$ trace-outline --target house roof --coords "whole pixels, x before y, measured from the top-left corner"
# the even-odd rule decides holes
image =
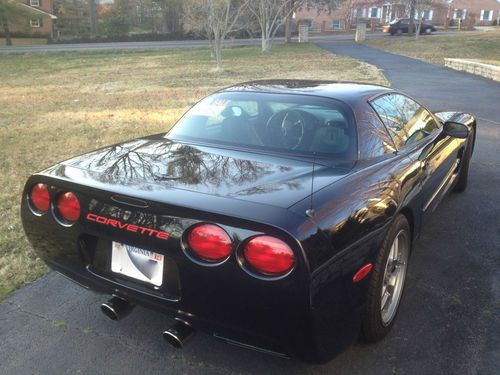
[[[35,7],[33,7],[23,3],[19,3],[19,5],[24,6],[22,7],[28,8],[33,11],[44,14],[44,15],[49,17],[52,19],[57,19],[57,15],[56,17],[55,15],[42,10]]]

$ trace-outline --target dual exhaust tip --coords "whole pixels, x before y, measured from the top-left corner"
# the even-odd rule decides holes
[[[132,310],[134,305],[122,298],[115,296],[113,296],[110,300],[102,304],[101,305],[101,310],[103,314],[112,320],[116,321],[120,320],[129,315]]]
[[[187,342],[194,336],[195,330],[186,322],[176,319],[177,321],[169,328],[162,333],[163,338],[173,347],[179,349],[183,348]],[[130,314],[134,307],[133,304],[126,300],[117,296],[113,296],[110,300],[102,304],[101,305],[101,312],[113,321],[118,321]]]

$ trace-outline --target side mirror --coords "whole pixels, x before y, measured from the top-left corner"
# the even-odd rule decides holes
[[[448,136],[454,137],[455,138],[459,138],[463,139],[468,137],[469,133],[469,130],[467,126],[463,124],[456,122],[448,121],[444,123],[443,128],[443,133]]]

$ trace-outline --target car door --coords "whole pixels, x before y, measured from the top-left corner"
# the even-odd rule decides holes
[[[386,126],[394,141],[399,153],[404,153],[416,164],[419,175],[419,182],[421,189],[421,206],[424,216],[433,211],[448,188],[448,183],[458,168],[458,143],[454,138],[443,135],[440,123],[434,115],[424,107],[412,99],[399,93],[391,93],[377,98],[370,102]]]
[[[405,19],[404,19],[400,21],[399,28],[401,29],[403,33],[407,33],[408,32],[409,24],[409,20]]]

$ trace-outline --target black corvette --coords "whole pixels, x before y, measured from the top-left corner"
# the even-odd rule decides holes
[[[86,288],[113,296],[100,307],[108,317],[118,321],[138,305],[160,310],[177,321],[162,334],[170,344],[180,347],[199,329],[230,343],[278,355],[318,362],[327,361],[354,341],[360,333],[370,342],[383,338],[393,325],[402,296],[410,251],[423,223],[449,190],[465,190],[477,123],[472,115],[459,112],[432,113],[406,95],[389,88],[365,84],[289,80],[249,82],[219,91],[194,105],[169,132],[110,146],[60,163],[31,176],[24,189],[21,212],[25,232],[36,252],[48,265]]]

